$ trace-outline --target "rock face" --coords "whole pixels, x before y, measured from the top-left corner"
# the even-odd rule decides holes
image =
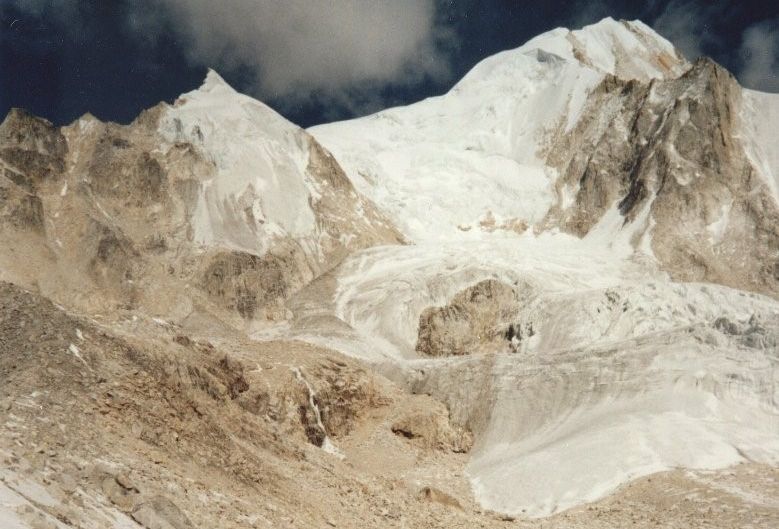
[[[700,59],[679,79],[644,83],[608,77],[594,91],[577,126],[550,150],[548,161],[559,168],[562,177],[556,184],[559,195],[572,194],[572,202],[552,208],[546,225],[558,225],[583,237],[615,206],[626,223],[643,223],[644,234],[661,266],[683,281],[706,281],[776,295],[779,289],[774,267],[779,253],[779,208],[766,179],[760,176],[746,152],[745,139],[742,135],[742,92],[732,75],[708,59]]]
[[[0,216],[6,222],[20,229],[28,229],[40,233],[44,227],[43,204],[37,192],[44,182],[63,171],[67,147],[64,137],[50,122],[34,117],[20,109],[13,109],[0,126],[0,191]]]
[[[472,448],[473,442],[473,437],[466,429],[452,425],[447,413],[442,410],[434,408],[432,409],[420,410],[406,414],[394,422],[391,427],[393,433],[425,448],[430,449],[460,453],[468,452]]]
[[[31,115],[21,109],[12,109],[0,127],[0,155],[5,163],[4,176],[32,193],[40,183],[51,177],[55,177],[63,172],[67,150],[67,145],[62,133],[49,122]]]

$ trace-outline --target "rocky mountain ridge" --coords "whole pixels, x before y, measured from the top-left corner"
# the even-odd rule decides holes
[[[62,129],[18,110],[12,111],[0,127],[8,222],[4,227],[9,240],[3,277],[37,289],[64,304],[65,300],[88,311],[138,307],[154,315],[184,317],[196,303],[213,304],[250,321],[256,316],[277,317],[285,298],[358,248],[380,243],[398,243],[403,239],[369,202],[358,195],[333,158],[311,137],[256,101],[237,94],[212,71],[200,89],[183,96],[171,107],[164,104],[146,112],[128,126],[100,122],[89,115]],[[227,125],[232,134],[244,126],[247,148],[231,152],[235,142],[218,136]],[[256,123],[256,114],[274,116],[275,122],[262,136]],[[194,282],[200,291],[194,298],[181,297],[187,282]],[[203,145],[204,133],[215,136],[211,144]],[[215,128],[214,116],[225,121]],[[29,269],[29,260],[36,263],[36,270]]]

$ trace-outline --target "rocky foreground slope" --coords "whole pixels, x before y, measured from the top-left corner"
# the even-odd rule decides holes
[[[779,522],[779,153],[776,131],[779,96],[744,91],[730,74],[706,58],[690,64],[646,25],[609,19],[577,31],[555,30],[480,63],[447,94],[369,117],[302,130],[257,101],[237,93],[212,71],[200,88],[145,112],[129,125],[103,123],[89,115],[62,129],[18,109],[0,125],[0,479],[0,520],[3,527],[569,527],[775,527]]]

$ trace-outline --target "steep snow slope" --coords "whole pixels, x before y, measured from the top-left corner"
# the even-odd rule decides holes
[[[775,386],[777,362],[758,350],[740,350],[736,357],[733,345],[704,346],[689,337],[686,329],[600,348],[584,349],[570,355],[545,354],[520,361],[506,354],[489,361],[473,359],[490,365],[480,383],[490,385],[493,401],[488,422],[468,468],[476,495],[486,507],[509,513],[541,517],[586,501],[595,501],[635,477],[675,468],[716,469],[750,460],[779,463],[777,408],[770,388]],[[428,364],[419,367],[438,376],[445,371]],[[422,387],[437,394],[436,381]],[[444,382],[443,391],[451,392],[450,382]],[[479,395],[474,389],[459,391]]]
[[[356,186],[384,208],[398,225],[414,240],[450,238],[461,234],[460,230],[479,229],[481,221],[513,231],[540,221],[556,199],[554,187],[557,172],[545,165],[543,152],[553,137],[574,127],[588,95],[608,74],[641,79],[673,77],[681,73],[687,65],[670,44],[639,22],[618,22],[608,19],[579,31],[558,29],[536,38],[516,50],[500,53],[479,63],[449,93],[407,107],[390,109],[362,119],[313,127],[310,132],[337,157]]]

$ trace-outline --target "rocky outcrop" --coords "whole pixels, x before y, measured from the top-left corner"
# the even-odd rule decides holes
[[[0,127],[0,217],[8,224],[18,229],[29,230],[40,233],[44,232],[44,216],[43,203],[37,192],[43,182],[60,177],[64,171],[67,146],[63,136],[50,122],[33,116],[20,109],[12,109]]]
[[[313,138],[309,135],[309,160],[307,171],[320,195],[311,203],[319,230],[327,236],[323,241],[325,252],[331,255],[331,263],[336,263],[355,250],[366,248],[379,244],[401,244],[406,241],[402,235],[371,201],[358,194],[353,185],[335,158]]]
[[[95,144],[88,163],[86,175],[96,193],[100,196],[106,196],[120,201],[124,206],[133,207],[150,206],[165,200],[167,192],[167,175],[161,164],[152,154],[125,138],[128,134],[119,132],[114,136],[114,129],[120,128],[109,124]]]
[[[473,437],[469,431],[461,427],[451,424],[447,411],[442,407],[432,406],[428,409],[408,413],[394,422],[391,427],[392,432],[426,449],[464,453],[469,451],[473,445]]]
[[[147,501],[140,504],[133,510],[132,515],[133,519],[147,529],[192,529],[195,527],[185,514],[169,499],[163,496],[157,496]]]
[[[436,503],[449,507],[457,509],[462,509],[462,505],[454,496],[434,487],[424,486],[418,493],[419,500]]]
[[[455,356],[487,351],[499,351],[508,350],[515,335],[512,319],[519,311],[521,294],[518,289],[496,280],[485,280],[465,289],[457,294],[450,303],[442,307],[431,307],[424,310],[420,316],[416,351],[427,356]]]
[[[11,182],[3,182],[0,177],[0,216],[4,222],[23,230],[27,229],[37,232],[42,232],[44,229],[44,218],[43,205],[41,199],[37,196],[27,191],[23,188]]]
[[[284,300],[295,290],[314,278],[314,273],[307,261],[305,253],[293,240],[260,257],[247,252],[220,252],[209,258],[200,280],[203,289],[227,308],[236,311],[244,318],[253,319],[261,309],[265,309],[265,316],[272,320],[279,310],[283,311]]]
[[[89,226],[89,230],[83,239],[84,243],[92,243],[91,247],[85,248],[87,254],[91,256],[87,270],[98,285],[108,290],[117,289],[126,300],[133,298],[134,282],[142,272],[142,256],[131,240],[121,232],[97,221],[92,221]]]
[[[332,361],[322,362],[309,371],[316,383],[316,399],[320,409],[322,422],[328,434],[336,438],[348,435],[353,429],[360,418],[378,408],[386,406],[391,402],[382,393],[380,389],[370,377],[368,372],[361,369],[354,369],[341,361]]]
[[[47,179],[60,176],[64,172],[67,147],[65,139],[60,130],[46,120],[35,117],[23,110],[13,108],[0,126],[0,158],[5,166],[4,175],[29,191],[33,191],[39,183]]]

